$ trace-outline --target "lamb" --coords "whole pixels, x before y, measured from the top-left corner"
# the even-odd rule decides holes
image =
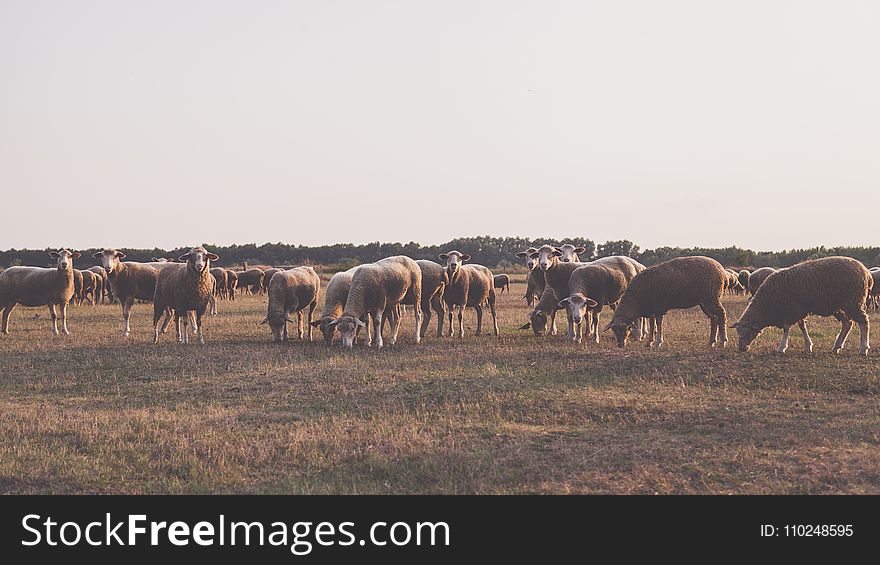
[[[565,244],[554,249],[560,252],[559,261],[564,263],[571,262],[576,263],[580,262],[578,255],[586,251],[585,247],[580,246],[576,247],[570,244]]]
[[[56,260],[56,268],[47,268],[23,266],[13,266],[0,273],[0,307],[3,311],[0,333],[9,335],[9,316],[18,303],[27,307],[48,306],[52,327],[52,335],[58,335],[56,305],[60,307],[61,331],[64,335],[69,335],[67,324],[67,307],[74,293],[74,273],[73,260],[81,257],[79,252],[62,249],[58,251],[53,251],[48,254]]]
[[[261,285],[260,294],[264,294],[268,291],[269,285],[272,277],[275,273],[283,271],[283,269],[275,268],[271,268],[264,271],[264,276]]]
[[[766,279],[772,274],[776,272],[776,269],[769,267],[764,267],[756,270],[751,273],[748,279],[748,290],[753,296]]]
[[[214,278],[216,282],[215,291],[214,295],[222,298],[226,296],[227,292],[228,276],[226,269],[217,267],[215,267],[210,269],[210,273]]]
[[[234,301],[238,284],[238,275],[235,271],[227,269],[226,271],[227,279],[226,292],[228,300]]]
[[[501,289],[499,294],[503,294],[506,288],[509,294],[510,276],[507,274],[500,274],[494,276],[494,289]]]
[[[340,272],[333,275],[325,288],[323,310],[320,318],[309,324],[314,327],[318,327],[323,334],[324,340],[328,345],[332,342],[336,326],[332,323],[342,315],[349,293],[354,272],[360,267],[354,267],[346,271]],[[357,334],[361,327],[365,327],[367,334],[367,341],[370,342],[370,329],[368,323],[368,313],[361,318],[365,326],[358,326]]]
[[[97,274],[101,279],[101,303],[105,303],[105,298],[112,301],[112,295],[108,280],[107,272],[100,266],[94,266],[88,269],[90,271]]]
[[[493,320],[493,332],[497,337],[498,333],[497,316],[495,306],[496,298],[492,272],[482,265],[463,265],[464,261],[470,260],[471,256],[454,250],[439,255],[440,259],[446,262],[446,271],[448,282],[444,291],[443,300],[448,307],[449,325],[449,337],[453,335],[454,331],[453,322],[453,309],[458,305],[458,337],[463,338],[463,312],[466,307],[474,308],[477,314],[477,321],[476,336],[482,335],[482,327],[483,305],[488,303]],[[438,330],[442,335],[442,324],[438,324]]]
[[[364,327],[363,316],[367,314],[373,315],[373,331],[372,342],[378,349],[384,346],[381,330],[383,315],[390,314],[405,300],[413,304],[415,315],[415,342],[419,344],[421,336],[421,326],[422,274],[418,264],[408,256],[394,256],[357,268],[353,274],[350,289],[341,317],[329,322],[328,326],[335,327],[339,330],[343,347],[352,348],[358,327]],[[390,344],[395,344],[400,326],[400,318],[395,316],[392,321]]]
[[[246,271],[241,271],[237,273],[237,288],[242,289],[246,292],[254,294],[258,294],[262,286],[265,274],[260,268],[252,268]]]
[[[215,279],[210,273],[210,262],[218,260],[218,256],[199,246],[178,258],[183,264],[172,263],[159,271],[155,286],[155,293],[153,298],[154,312],[153,318],[154,334],[154,343],[158,343],[159,335],[159,321],[164,313],[170,308],[174,312],[178,342],[188,344],[189,311],[195,311],[195,333],[200,343],[205,344],[202,318],[210,302]]]
[[[682,309],[699,306],[710,319],[711,324],[709,346],[714,347],[719,337],[723,348],[727,341],[726,324],[726,312],[721,303],[721,298],[727,283],[727,275],[720,263],[708,257],[694,256],[672,259],[645,269],[630,282],[611,320],[604,330],[613,329],[619,347],[624,347],[630,330],[638,330],[633,321],[641,317],[654,318],[649,333],[648,347],[661,347],[663,343],[662,317],[671,309]]]
[[[833,349],[835,354],[842,350],[854,321],[859,324],[861,339],[860,355],[867,356],[869,348],[869,320],[866,310],[866,299],[874,284],[870,272],[857,260],[846,257],[827,257],[804,262],[776,272],[769,276],[758,289],[738,321],[730,326],[736,329],[739,336],[739,350],[745,353],[765,327],[771,326],[783,328],[783,335],[777,351],[783,354],[787,348],[790,327],[808,315],[833,316],[842,324]],[[811,352],[812,344],[803,326],[806,351]]]
[[[261,324],[269,324],[276,342],[289,341],[287,322],[293,322],[289,315],[295,312],[297,316],[298,330],[298,339],[303,340],[303,310],[308,309],[308,317],[307,324],[309,341],[312,341],[312,315],[317,303],[320,284],[320,280],[313,268],[306,266],[285,270],[280,270],[272,276],[267,292],[269,300],[267,315]]]
[[[568,286],[570,295],[557,303],[559,308],[567,308],[570,317],[576,329],[573,339],[580,344],[582,340],[582,320],[586,314],[588,329],[588,336],[593,336],[594,342],[599,344],[599,320],[601,311],[605,305],[615,306],[627,288],[627,281],[623,273],[617,269],[598,262],[584,265],[575,270],[571,275]]]
[[[122,261],[126,256],[123,252],[108,248],[94,254],[93,257],[100,260],[104,269],[107,273],[110,286],[114,295],[121,304],[123,316],[123,336],[130,336],[130,313],[135,300],[151,301],[154,297],[157,279],[160,271],[175,264],[166,262],[143,263]],[[170,321],[170,308],[166,313],[166,318],[163,327],[163,333]]]
[[[538,265],[537,259],[532,259],[531,255],[537,251],[537,248],[531,247],[526,251],[516,253],[517,257],[526,259],[526,265],[529,270],[527,278],[527,289],[524,297],[529,307],[533,306],[536,300],[540,298],[543,293],[545,285],[543,274],[540,270],[536,269]]]

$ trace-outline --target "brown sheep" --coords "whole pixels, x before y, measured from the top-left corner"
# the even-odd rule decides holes
[[[216,282],[214,295],[218,297],[225,298],[227,294],[228,275],[226,269],[215,267],[210,269],[210,273],[214,278]]]
[[[504,293],[505,289],[509,292],[510,278],[509,274],[499,274],[494,276],[494,289],[501,289],[499,295]]]
[[[307,324],[309,341],[312,341],[312,315],[317,303],[320,284],[320,279],[312,267],[303,266],[287,270],[279,270],[273,274],[268,290],[268,305],[267,316],[260,324],[268,324],[272,330],[276,342],[282,342],[290,340],[286,323],[294,321],[290,317],[291,313],[297,313],[298,333],[298,339],[303,340],[303,311],[308,307],[308,315]]]
[[[750,294],[754,295],[766,279],[772,274],[776,272],[776,269],[769,267],[764,267],[758,269],[751,273],[748,279],[749,286],[748,289]]]
[[[101,279],[101,292],[100,301],[102,304],[106,301],[112,301],[112,293],[109,287],[108,276],[103,267],[99,266],[93,266],[87,270],[89,270],[97,274]]]
[[[527,286],[526,293],[524,297],[529,307],[532,307],[535,303],[542,295],[544,290],[545,284],[543,273],[537,269],[538,264],[537,259],[534,259],[530,256],[537,251],[537,248],[532,247],[525,251],[516,253],[517,258],[525,258],[525,263],[529,271],[527,278]]]
[[[445,268],[448,279],[444,293],[443,299],[448,308],[449,325],[448,336],[452,336],[454,332],[453,323],[453,311],[458,305],[458,338],[463,337],[463,312],[466,307],[474,308],[477,314],[476,336],[482,335],[483,304],[488,304],[493,320],[493,332],[497,337],[498,333],[497,317],[495,306],[496,298],[492,274],[489,269],[481,265],[463,265],[463,262],[470,260],[470,256],[453,250],[439,255],[440,259],[446,262]],[[442,333],[442,326],[437,329]]]
[[[160,270],[157,278],[153,300],[154,310],[153,322],[154,330],[154,343],[158,343],[160,331],[159,324],[162,314],[170,308],[174,313],[178,339],[180,343],[188,344],[188,334],[189,312],[195,312],[195,333],[200,343],[205,344],[203,329],[203,316],[211,300],[213,288],[216,282],[210,271],[210,262],[220,259],[217,255],[209,252],[202,247],[196,247],[179,258],[182,263],[170,263],[168,267]]]
[[[569,289],[570,295],[558,303],[558,307],[567,308],[568,314],[576,328],[574,341],[581,342],[583,337],[582,320],[586,317],[588,329],[587,336],[592,336],[595,343],[599,344],[599,320],[601,311],[605,305],[615,306],[627,288],[627,280],[623,273],[619,270],[597,262],[581,266],[572,273],[569,282]]]
[[[73,273],[74,285],[74,292],[70,299],[70,303],[75,304],[81,304],[82,300],[82,294],[83,276],[81,270],[74,269]]]
[[[265,269],[263,278],[261,284],[260,294],[265,294],[268,290],[271,279],[274,274],[283,270],[278,268],[270,268],[266,270]]]
[[[237,272],[237,288],[242,290],[244,293],[259,294],[265,275],[264,271],[258,268],[252,268],[245,271],[241,271]]]
[[[0,273],[0,307],[3,311],[1,333],[9,335],[9,315],[18,304],[28,307],[48,306],[52,325],[52,335],[58,335],[57,318],[55,306],[59,306],[61,322],[61,333],[68,336],[67,319],[66,314],[68,305],[74,293],[74,271],[73,260],[81,257],[79,252],[62,249],[58,251],[53,251],[48,254],[56,260],[56,268],[47,268],[23,266],[13,266]]]
[[[354,272],[360,267],[354,267],[346,271],[336,273],[332,276],[325,289],[324,296],[324,303],[321,316],[318,320],[311,322],[311,326],[319,328],[323,335],[325,341],[329,346],[332,342],[336,326],[332,322],[341,317],[348,297]],[[364,325],[357,327],[355,340],[362,326],[366,331],[367,343],[371,341],[370,335],[369,314],[362,316],[361,321]]]
[[[123,319],[123,336],[130,336],[130,313],[135,300],[152,301],[155,293],[156,283],[160,270],[175,264],[167,262],[143,263],[121,261],[127,256],[123,252],[112,249],[106,249],[96,253],[92,257],[101,260],[102,266],[108,275],[108,280],[114,296],[118,299],[122,307]],[[166,328],[171,316],[170,309],[166,313],[166,319],[162,329]]]
[[[720,301],[727,283],[727,274],[719,262],[707,257],[695,256],[672,259],[645,269],[631,281],[618,306],[611,321],[603,330],[613,329],[619,347],[624,347],[630,330],[639,331],[633,322],[641,317],[653,318],[649,334],[648,347],[661,347],[663,343],[662,317],[671,309],[683,309],[699,306],[710,319],[710,331],[709,344],[713,348],[719,337],[723,348],[727,343],[726,322],[726,312]],[[654,333],[656,327],[656,342]]]
[[[859,324],[861,336],[860,355],[867,355],[869,348],[869,321],[866,310],[866,299],[874,283],[870,273],[858,260],[846,257],[827,257],[804,262],[776,272],[767,277],[760,286],[738,321],[732,325],[739,333],[739,350],[746,352],[755,338],[768,326],[783,328],[783,337],[777,351],[784,353],[786,349],[791,325],[800,322],[808,315],[833,316],[841,322],[841,328],[832,352],[837,353],[843,348],[854,321]],[[808,352],[812,350],[812,344],[804,326],[802,327]]]
[[[227,269],[226,272],[227,278],[226,293],[228,300],[234,301],[238,285],[238,275],[235,271]]]

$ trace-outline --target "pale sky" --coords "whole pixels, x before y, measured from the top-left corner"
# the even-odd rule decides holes
[[[277,241],[307,244],[410,240],[430,244],[468,235],[580,236],[599,241],[627,238],[644,247],[738,245],[756,249],[877,244],[880,191],[880,2],[747,0],[459,1],[94,1],[0,0],[0,247],[161,247]]]

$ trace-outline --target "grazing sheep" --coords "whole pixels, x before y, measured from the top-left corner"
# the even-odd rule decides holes
[[[743,289],[743,293],[748,292],[749,290],[749,281],[751,273],[749,270],[744,269],[739,271],[738,276],[738,281],[740,285]]]
[[[556,298],[557,302],[569,296],[568,283],[571,273],[582,264],[571,262],[562,263],[561,259],[563,252],[549,245],[544,245],[529,256],[538,261],[538,266],[544,276],[546,285],[552,289]],[[574,338],[574,329],[572,321],[569,317],[567,336],[572,339]],[[555,335],[555,311],[550,314],[551,318],[551,335]]]
[[[160,271],[174,264],[167,262],[142,263],[121,261],[127,256],[122,252],[112,249],[105,249],[94,254],[93,257],[100,260],[104,269],[107,273],[110,286],[115,297],[121,304],[123,316],[123,336],[130,336],[130,313],[135,300],[152,301],[155,293],[156,283]],[[163,333],[170,321],[170,308],[166,313],[166,318],[163,327]]]
[[[871,301],[874,309],[880,309],[880,268],[874,267],[870,272],[873,282],[873,284],[870,295]]]
[[[65,335],[69,334],[66,322],[67,307],[74,293],[74,273],[73,260],[80,257],[80,253],[64,249],[53,251],[48,255],[56,260],[56,268],[48,268],[21,266],[11,267],[0,273],[0,307],[3,311],[0,333],[9,335],[9,316],[18,303],[27,307],[48,306],[52,325],[52,335],[58,335],[57,318],[55,306],[60,306],[61,332]]]
[[[448,281],[448,276],[444,267],[430,260],[416,260],[422,274],[421,302],[422,318],[420,333],[422,339],[426,337],[427,328],[430,322],[432,310],[438,315],[438,328],[437,333],[438,337],[442,337],[443,318],[446,312],[443,299],[446,285]],[[401,302],[402,309],[407,305],[412,305],[409,301],[405,300]],[[397,312],[393,312],[391,316],[398,316]],[[388,319],[393,323],[393,319],[389,315]]]
[[[227,279],[226,293],[229,300],[233,301],[235,300],[236,290],[238,286],[238,275],[235,271],[227,269],[226,271]]]
[[[571,262],[576,263],[580,262],[578,255],[587,251],[583,246],[576,247],[570,244],[566,244],[553,248],[560,252],[559,261],[565,263]]]
[[[354,267],[346,271],[336,273],[332,276],[325,289],[322,313],[320,318],[309,324],[314,327],[318,327],[322,333],[325,341],[328,345],[332,342],[336,326],[332,323],[342,315],[349,293],[354,272],[360,267]],[[368,323],[369,315],[362,316],[363,326],[358,326],[355,334],[359,333],[361,327],[365,327],[368,344],[370,340],[370,328]]]
[[[443,298],[448,308],[449,324],[448,336],[452,336],[454,332],[453,319],[453,311],[458,305],[458,338],[463,337],[463,312],[466,307],[474,308],[477,314],[476,336],[482,335],[483,304],[488,304],[493,320],[493,332],[497,337],[498,333],[497,317],[495,306],[496,298],[492,272],[482,265],[463,265],[464,261],[470,260],[470,256],[454,250],[438,255],[446,264],[445,268],[448,279]],[[437,328],[442,335],[442,324]]]
[[[519,329],[523,330],[531,328],[535,336],[542,337],[547,331],[547,324],[553,314],[559,309],[558,302],[551,287],[546,287],[540,299],[533,310],[530,314],[530,321],[523,325]]]
[[[97,274],[101,279],[101,302],[102,304],[107,300],[112,302],[112,294],[108,280],[108,275],[104,268],[100,266],[94,266],[88,269],[90,271]]]
[[[258,294],[262,286],[265,274],[264,271],[258,268],[252,268],[246,271],[241,271],[237,273],[237,288],[242,289],[244,293]]]
[[[227,293],[228,275],[226,269],[217,267],[215,267],[210,269],[210,273],[214,278],[216,282],[214,295],[219,297],[224,298]]]
[[[580,343],[583,337],[582,324],[583,319],[586,315],[588,330],[588,336],[592,336],[595,343],[599,344],[599,320],[601,311],[605,305],[615,306],[627,288],[627,281],[623,273],[618,269],[598,263],[582,265],[571,274],[568,286],[570,295],[557,303],[559,308],[566,308],[575,328],[574,341]]]
[[[732,324],[739,336],[739,350],[745,352],[765,327],[771,326],[783,328],[783,336],[777,351],[784,353],[787,348],[790,326],[804,319],[807,315],[834,316],[842,325],[832,352],[837,354],[843,347],[854,322],[859,324],[861,339],[860,355],[867,355],[869,348],[869,320],[866,310],[866,301],[873,285],[871,274],[859,261],[846,257],[827,257],[808,261],[777,271],[766,279],[752,298],[738,322]],[[811,352],[813,347],[804,325],[802,328],[806,351]]]
[[[527,251],[515,253],[518,258],[525,258],[527,267],[529,271],[527,278],[527,289],[524,297],[529,307],[533,306],[543,293],[545,284],[543,273],[537,269],[538,264],[537,259],[530,258],[533,253],[537,252],[537,248],[531,247]]]
[[[160,331],[159,324],[162,314],[170,308],[174,312],[178,342],[188,344],[189,311],[195,311],[195,333],[200,343],[205,344],[203,332],[203,316],[211,300],[213,287],[216,282],[210,271],[210,262],[218,260],[218,256],[199,246],[178,258],[184,264],[172,263],[159,271],[153,300],[154,310],[153,322],[154,330],[154,343],[158,343]]]
[[[624,347],[630,330],[638,330],[633,321],[641,317],[654,318],[649,333],[648,347],[661,347],[663,343],[662,320],[668,310],[699,306],[711,321],[709,344],[713,348],[719,337],[723,348],[727,343],[726,322],[726,312],[721,303],[721,297],[727,283],[727,275],[720,263],[708,257],[696,256],[672,259],[645,269],[632,280],[623,295],[611,321],[603,330],[612,329],[616,337],[619,347]],[[654,333],[656,327],[656,342]]]
[[[756,270],[751,273],[748,280],[749,287],[748,288],[750,294],[754,295],[766,279],[772,274],[776,272],[776,269],[769,267],[764,267]]]
[[[731,294],[739,295],[744,289],[739,282],[739,274],[732,269],[724,269],[728,276],[727,287],[727,291]]]
[[[82,300],[82,294],[83,276],[81,270],[74,269],[73,273],[74,287],[74,292],[70,299],[70,303],[77,304],[81,304]]]
[[[508,274],[499,274],[494,276],[494,289],[501,289],[498,294],[503,294],[506,288],[509,293],[510,277]]]
[[[264,271],[264,276],[262,281],[261,286],[260,294],[265,294],[268,290],[269,286],[272,277],[275,273],[283,271],[283,269],[275,268],[271,268]]]
[[[80,271],[82,278],[82,283],[80,300],[80,304],[83,304],[85,300],[89,300],[90,304],[96,305],[98,300],[99,276],[93,272],[88,270],[84,271]]]
[[[351,348],[355,340],[358,327],[364,327],[363,317],[369,313],[373,319],[372,344],[379,348],[384,345],[381,331],[383,318],[386,313],[390,314],[405,300],[413,304],[415,315],[415,342],[419,344],[421,337],[421,321],[422,275],[418,264],[407,256],[394,256],[369,264],[358,267],[352,277],[351,285],[342,315],[327,325],[336,327],[339,331],[343,346]],[[390,344],[396,344],[400,324],[400,317],[395,317],[392,321]]]
[[[312,267],[302,266],[287,270],[279,270],[273,275],[268,288],[268,305],[267,316],[260,324],[269,324],[276,342],[289,341],[287,322],[293,322],[289,315],[295,312],[297,316],[298,332],[298,339],[303,340],[303,310],[308,309],[308,315],[307,324],[309,341],[312,341],[312,315],[317,303],[320,284],[320,279]]]
[[[628,256],[618,256],[614,255],[604,257],[591,262],[590,264],[600,265],[618,270],[624,276],[627,285],[635,276],[646,268],[643,264]],[[637,325],[639,329],[635,336],[636,341],[640,341],[647,336],[648,328],[648,321],[644,318],[640,318]]]

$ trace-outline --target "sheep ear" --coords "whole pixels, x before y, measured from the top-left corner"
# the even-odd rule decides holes
[[[562,308],[566,308],[568,303],[570,302],[570,298],[566,298],[558,302],[557,306],[562,309]]]
[[[81,256],[80,252],[74,251],[71,253],[71,257],[75,259],[80,258]]]
[[[316,320],[309,323],[311,327],[319,327],[321,320]]]
[[[160,262],[160,260],[159,259],[155,257],[151,257],[151,262]]]
[[[334,327],[338,324],[339,320],[338,318],[333,320],[327,324],[327,327]]]
[[[731,329],[736,329],[739,324],[739,322],[734,322],[734,323],[729,325],[730,330]]]
[[[602,331],[604,332],[610,330],[612,326],[612,322],[609,322],[603,329]]]
[[[59,253],[55,251],[50,251],[49,254],[49,256],[53,258],[57,258],[59,255]]]
[[[581,246],[574,248],[574,252],[578,254],[583,253],[586,251],[586,248],[582,246]]]
[[[552,255],[558,257],[564,256],[563,255],[563,253],[557,249],[553,251]]]
[[[440,260],[445,261],[448,259],[448,255],[446,253],[442,253],[438,255],[438,257]]]
[[[355,321],[358,326],[362,327],[366,327],[366,324],[362,321],[361,320],[356,318]]]
[[[100,259],[102,257],[103,253],[104,252],[97,252],[93,254],[92,257],[96,259]]]
[[[267,316],[258,324],[261,325],[266,325],[264,324],[268,323],[268,316]]]
[[[463,254],[461,257],[462,261],[469,261],[471,258],[471,256],[467,254]]]
[[[539,257],[539,253],[535,252],[534,252],[529,255],[529,258],[533,259],[537,259]]]
[[[529,322],[520,327],[519,329],[522,330],[530,329],[531,327],[531,323]]]
[[[120,251],[117,251],[116,253],[116,257],[119,259],[124,259],[126,258],[126,254]]]
[[[186,253],[178,258],[179,261],[183,262],[187,261],[191,254],[192,253]]]
[[[208,259],[212,261],[216,261],[219,260],[219,256],[213,253],[208,253],[207,255]]]
[[[525,252],[520,252],[516,253],[516,257],[523,258],[528,257],[529,253],[524,251]]]
[[[588,308],[593,308],[597,306],[598,306],[598,302],[592,299],[586,297],[585,301]]]

